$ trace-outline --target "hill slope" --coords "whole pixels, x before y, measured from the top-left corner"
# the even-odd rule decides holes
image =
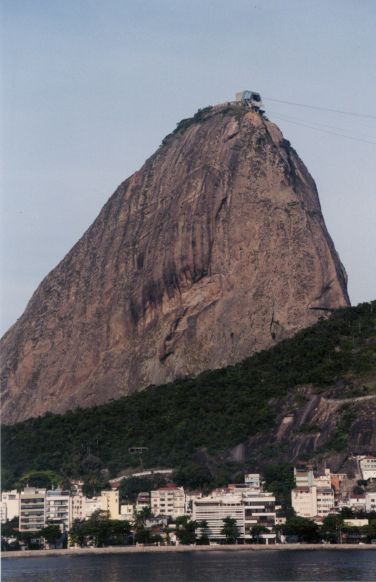
[[[161,466],[178,468],[188,477],[206,470],[207,478],[232,477],[241,469],[259,469],[264,463],[325,458],[334,469],[340,468],[351,453],[370,453],[376,451],[376,302],[336,311],[328,320],[323,320],[287,340],[236,365],[202,374],[194,379],[186,379],[162,386],[151,387],[146,391],[100,406],[68,412],[63,415],[48,415],[3,428],[3,458],[5,483],[12,484],[26,471],[33,469],[52,469],[67,477],[87,475],[107,468],[112,476],[138,462],[127,452],[131,446],[145,446],[149,448],[144,457],[145,467]]]
[[[152,384],[161,384],[177,378],[237,362],[257,351],[267,348],[313,323],[329,309],[348,305],[346,276],[324,222],[315,183],[302,162],[274,124],[242,105],[226,104],[200,111],[193,118],[183,121],[141,169],[119,186],[93,224],[62,261],[42,282],[31,299],[24,314],[2,339],[3,418],[10,423],[49,411],[62,412],[79,406],[86,407],[128,394]]]

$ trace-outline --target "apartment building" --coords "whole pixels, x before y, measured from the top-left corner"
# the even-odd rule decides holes
[[[309,487],[313,486],[313,482],[314,478],[313,471],[310,467],[302,466],[294,467],[294,477],[297,488],[304,487]]]
[[[106,490],[101,492],[101,507],[102,511],[106,511],[111,519],[120,519],[121,515],[120,514],[120,506],[119,491],[115,490]]]
[[[365,502],[366,512],[376,511],[376,492],[367,492]]]
[[[1,497],[1,523],[11,520],[15,517],[18,517],[20,512],[20,495],[17,490],[11,490],[2,492]]]
[[[328,515],[334,508],[335,503],[334,498],[334,491],[329,487],[317,487],[316,493],[317,511],[316,515],[319,517],[324,517]]]
[[[227,516],[235,519],[239,530],[239,537],[244,538],[245,531],[244,528],[244,507],[242,501],[242,496],[239,494],[222,494],[224,495],[213,497],[204,497],[193,501],[193,510],[192,519],[199,521],[206,521],[208,525],[206,532],[210,540],[216,540],[220,541],[226,538],[221,532],[224,524],[223,521]]]
[[[84,520],[86,517],[86,497],[81,493],[79,494],[75,494],[70,497],[70,518],[72,523],[77,520]]]
[[[372,479],[376,479],[376,457],[366,456],[368,457],[361,458],[359,462],[360,470],[361,468],[362,478],[365,480]]]
[[[71,525],[71,511],[70,494],[69,492],[65,492],[59,489],[46,491],[45,503],[46,519],[46,523],[59,526],[62,532],[68,531]]]
[[[275,528],[276,522],[276,500],[273,494],[260,491],[255,493],[244,493],[242,497],[242,501],[244,509],[244,517],[245,539],[250,539],[253,537],[252,532],[252,528],[256,526],[262,526],[270,530],[270,533],[262,533],[261,538],[267,543],[275,543],[275,533],[271,532]]]
[[[171,517],[174,519],[185,514],[185,495],[184,488],[171,484],[167,485],[167,486],[151,491],[150,498],[150,502],[151,510],[154,516],[162,516]]]
[[[298,516],[308,518],[314,518],[317,514],[317,504],[316,487],[302,486],[294,488],[291,492],[291,498],[292,506]]]
[[[37,531],[45,527],[46,523],[46,489],[39,489],[31,487],[26,487],[20,494],[20,512],[19,531]]]

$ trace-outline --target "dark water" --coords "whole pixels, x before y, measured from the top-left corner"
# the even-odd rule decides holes
[[[343,551],[273,551],[247,552],[220,552],[202,553],[198,552],[155,554],[136,554],[81,556],[72,556],[8,559],[2,561],[2,580],[16,582],[26,581],[35,582],[160,582],[206,582],[321,581],[369,581],[376,582],[376,551],[347,550]]]

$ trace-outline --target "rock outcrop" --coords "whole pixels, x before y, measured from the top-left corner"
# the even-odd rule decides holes
[[[236,362],[289,336],[336,308],[349,304],[346,286],[346,275],[325,225],[315,184],[304,165],[276,125],[241,105],[226,104],[203,110],[190,120],[184,120],[140,170],[122,183],[106,204],[93,224],[57,267],[44,279],[32,297],[23,315],[2,339],[3,369],[3,421],[11,423],[49,411],[60,412],[79,406],[86,407],[125,395],[148,386]]]

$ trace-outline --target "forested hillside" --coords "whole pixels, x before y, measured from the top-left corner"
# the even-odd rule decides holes
[[[34,470],[50,470],[65,478],[83,476],[99,483],[140,462],[127,451],[131,447],[148,447],[143,456],[144,467],[170,467],[177,470],[180,482],[194,485],[203,482],[217,483],[235,477],[245,469],[256,469],[268,463],[325,458],[339,467],[352,452],[370,452],[375,448],[376,356],[376,302],[335,311],[331,316],[269,350],[261,352],[239,364],[149,389],[107,404],[87,409],[79,409],[60,415],[48,414],[11,426],[2,426],[3,465],[3,487],[11,487],[28,472]]]

